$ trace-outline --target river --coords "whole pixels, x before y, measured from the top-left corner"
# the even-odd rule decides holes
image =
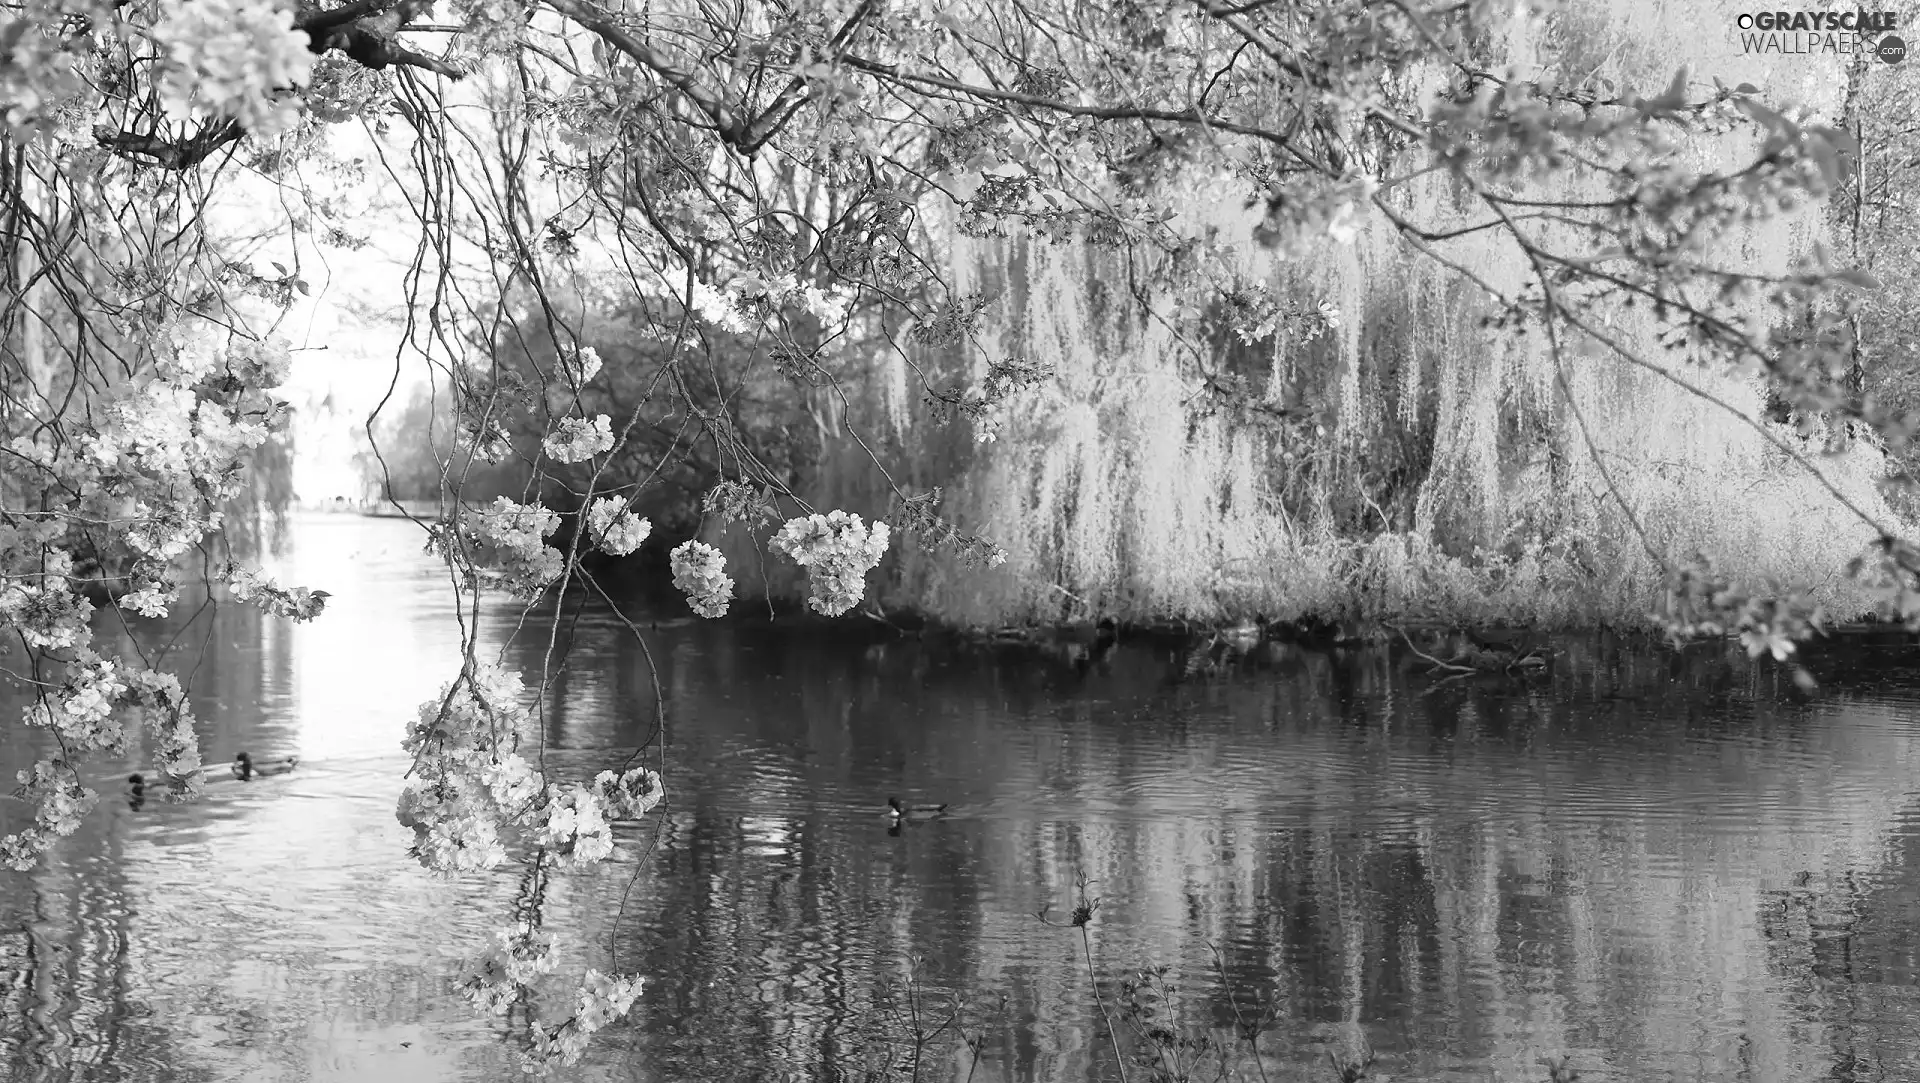
[[[644,997],[564,1079],[672,1081],[882,1079],[1062,1081],[1162,1079],[1224,1047],[1242,1079],[1332,1079],[1329,1061],[1369,1049],[1395,1081],[1546,1080],[1540,1057],[1567,1057],[1584,1082],[1920,1079],[1920,705],[1920,669],[1889,652],[1829,656],[1824,691],[1809,701],[1715,658],[1684,666],[1598,641],[1569,643],[1550,679],[1436,681],[1400,651],[1313,652],[1267,645],[1226,674],[1179,682],[1168,650],[1129,643],[1092,668],[869,634],[819,635],[752,619],[704,622],[670,606],[634,612],[647,650],[606,607],[586,607],[553,636],[571,664],[549,691],[535,742],[551,772],[584,776],[621,760],[654,726],[654,665],[666,708],[666,803],[599,873],[556,881],[547,908],[570,964],[644,974]],[[0,1044],[11,1080],[500,1080],[519,1076],[505,1022],[478,1015],[448,989],[517,893],[512,873],[440,881],[414,864],[392,810],[408,762],[398,748],[408,717],[457,667],[458,628],[443,574],[406,521],[308,514],[275,574],[334,594],[322,619],[297,627],[230,605],[172,624],[172,666],[190,675],[209,761],[298,753],[302,766],[283,778],[213,784],[199,803],[130,808],[113,782],[140,759],[99,767],[102,807],[34,873],[0,873]],[[519,630],[504,607],[482,619],[487,649],[536,674],[554,622],[536,613]],[[889,833],[881,812],[888,795],[952,803],[949,817]],[[0,767],[8,775],[38,754],[40,732],[0,726]],[[1165,966],[1151,1018],[1131,1010],[1123,978]]]

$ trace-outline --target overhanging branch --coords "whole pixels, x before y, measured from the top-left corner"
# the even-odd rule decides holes
[[[644,67],[652,71],[676,90],[707,118],[723,141],[731,145],[741,146],[745,134],[739,123],[732,105],[724,97],[703,89],[692,75],[679,69],[662,54],[624,28],[614,23],[610,17],[580,0],[545,0],[549,7],[597,36]]]
[[[184,170],[194,167],[220,148],[238,140],[245,133],[238,122],[229,118],[214,122],[190,138],[176,142],[165,139],[153,133],[142,134],[118,131],[107,125],[96,126],[94,134],[97,142],[119,156],[131,159],[143,159],[168,170]]]

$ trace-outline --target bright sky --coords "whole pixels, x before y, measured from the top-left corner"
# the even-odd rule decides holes
[[[329,146],[340,157],[364,156],[368,162],[365,183],[345,192],[337,219],[321,221],[371,241],[358,251],[300,241],[298,270],[310,287],[310,296],[298,297],[277,330],[293,344],[293,376],[279,393],[296,407],[294,488],[301,501],[362,496],[362,486],[351,460],[358,446],[354,434],[392,386],[395,403],[403,405],[428,372],[418,353],[399,351],[404,314],[404,265],[418,239],[419,227],[394,200],[377,198],[397,185],[375,158],[370,137],[349,124],[332,128]],[[294,268],[292,242],[283,240],[263,246],[248,256],[257,273],[272,276],[274,260]],[[249,217],[284,221],[287,210],[274,196],[271,205],[255,206]],[[322,183],[315,186],[321,195],[341,194],[339,187]],[[405,136],[395,134],[389,154],[403,150]]]
[[[297,306],[282,329],[294,345],[292,378],[281,392],[295,407],[295,490],[301,500],[360,497],[362,484],[350,461],[358,445],[353,436],[394,381],[397,363],[401,379],[394,392],[397,405],[411,397],[413,386],[425,378],[425,367],[416,356],[396,362],[399,327],[387,323],[369,324],[361,315],[347,311],[329,297],[330,291],[317,276],[311,280],[316,300]],[[398,272],[392,272],[386,285],[388,294],[398,297],[401,287]],[[371,275],[354,279],[356,286],[368,281]]]

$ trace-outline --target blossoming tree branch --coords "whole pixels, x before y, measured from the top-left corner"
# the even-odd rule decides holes
[[[368,0],[296,7],[270,0],[10,1],[0,5],[4,306],[0,313],[0,625],[11,642],[6,675],[32,694],[23,723],[46,730],[56,751],[19,778],[35,822],[0,843],[7,864],[28,868],[98,800],[81,769],[143,737],[177,796],[196,792],[202,765],[190,704],[164,658],[112,658],[96,647],[96,600],[125,622],[167,615],[194,580],[286,620],[322,619],[324,591],[269,581],[222,546],[253,455],[285,428],[290,347],[279,326],[310,283],[301,260],[264,271],[244,257],[266,235],[355,250],[352,199],[371,190],[416,228],[395,352],[437,366],[457,437],[434,453],[445,499],[426,529],[467,617],[460,671],[407,730],[414,762],[398,812],[422,864],[442,872],[518,865],[533,887],[613,853],[613,823],[639,819],[665,799],[665,781],[636,757],[585,780],[548,777],[519,750],[540,699],[476,644],[481,599],[601,596],[591,563],[659,544],[640,504],[664,486],[700,484],[709,522],[742,525],[808,575],[810,608],[835,617],[856,608],[896,534],[987,575],[1006,555],[940,514],[938,491],[908,491],[851,420],[861,358],[897,354],[936,414],[986,443],[1013,399],[1050,379],[1047,358],[1004,354],[978,331],[992,298],[951,286],[949,238],[1016,235],[1124,253],[1132,302],[1170,328],[1195,386],[1220,382],[1209,336],[1223,317],[1243,340],[1322,334],[1341,319],[1325,299],[1282,297],[1247,276],[1235,248],[1179,208],[1184,185],[1230,182],[1263,214],[1259,240],[1286,254],[1350,240],[1363,220],[1386,220],[1410,249],[1471,279],[1448,246],[1477,232],[1502,234],[1529,272],[1519,291],[1481,282],[1496,320],[1552,338],[1555,362],[1655,367],[1642,345],[1609,332],[1611,308],[1640,304],[1704,363],[1764,373],[1794,408],[1855,422],[1896,448],[1915,427],[1841,378],[1851,294],[1874,283],[1815,254],[1789,274],[1751,275],[1721,259],[1730,232],[1844,183],[1854,148],[1844,132],[1778,111],[1754,87],[1699,84],[1685,72],[1643,93],[1500,69],[1489,40],[1525,12],[1485,0],[1427,7],[1404,0],[1033,2],[598,3],[593,0]],[[496,1011],[541,994],[525,1040],[535,1059],[568,1061],[640,994],[639,978],[589,971],[555,994],[553,945],[536,912],[517,913],[464,988]],[[820,511],[794,488],[793,446],[753,411],[776,385],[864,449],[894,496],[891,507]],[[1698,561],[1672,567],[1667,622],[1676,635],[1735,633],[1783,658],[1819,615],[1793,597],[1746,596]],[[672,583],[701,617],[727,614],[736,590],[720,548],[694,538],[670,549]],[[1920,553],[1877,522],[1878,544],[1855,565],[1906,619],[1920,615]],[[1739,126],[1761,133],[1752,162],[1730,176],[1689,170],[1673,149],[1689,132]],[[1434,173],[1454,184],[1466,220],[1422,221],[1397,194]],[[461,500],[468,478],[504,462],[531,479],[520,499]],[[924,360],[943,351],[975,375],[961,384],[938,381]],[[1542,194],[1545,177],[1579,174],[1593,197]],[[338,147],[371,146],[373,170]]]

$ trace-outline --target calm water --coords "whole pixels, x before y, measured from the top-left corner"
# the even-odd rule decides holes
[[[679,1081],[856,1079],[908,1063],[913,1033],[955,1023],[922,1043],[921,1079],[1118,1080],[1088,969],[1114,1012],[1122,977],[1144,965],[1167,965],[1174,990],[1161,1014],[1186,1038],[1232,1042],[1236,1018],[1271,1016],[1258,1045],[1271,1079],[1328,1079],[1327,1052],[1369,1046],[1397,1080],[1544,1080],[1537,1057],[1569,1055],[1585,1080],[1867,1080],[1920,1078],[1920,802],[1920,675],[1887,658],[1829,663],[1820,700],[1796,705],[1741,669],[1574,647],[1550,682],[1435,683],[1385,651],[1336,655],[1267,649],[1226,676],[1174,685],[1168,651],[1129,646],[1092,672],[970,651],[675,619],[644,631],[668,705],[667,806],[599,875],[561,881],[548,901],[551,926],[576,932],[571,962],[639,970],[650,983],[635,1016],[565,1078]],[[0,1043],[11,1080],[502,1080],[518,1075],[503,1023],[476,1016],[446,987],[517,892],[512,875],[439,882],[411,863],[394,817],[404,719],[451,674],[458,634],[443,583],[407,522],[311,516],[277,572],[335,594],[322,621],[294,628],[228,606],[183,628],[176,660],[193,674],[210,759],[300,753],[304,766],[289,778],[213,786],[199,804],[131,809],[112,799],[39,872],[0,875]],[[542,734],[549,770],[584,775],[622,758],[653,725],[646,655],[609,614],[588,611],[557,637],[573,664],[548,697]],[[954,818],[889,835],[878,811],[891,793],[955,803]],[[35,753],[18,725],[0,726],[0,765],[8,774]],[[509,656],[534,672],[552,621],[533,622]],[[1098,903],[1085,935],[1064,927],[1082,882]],[[486,628],[495,647],[512,631],[499,615]]]

